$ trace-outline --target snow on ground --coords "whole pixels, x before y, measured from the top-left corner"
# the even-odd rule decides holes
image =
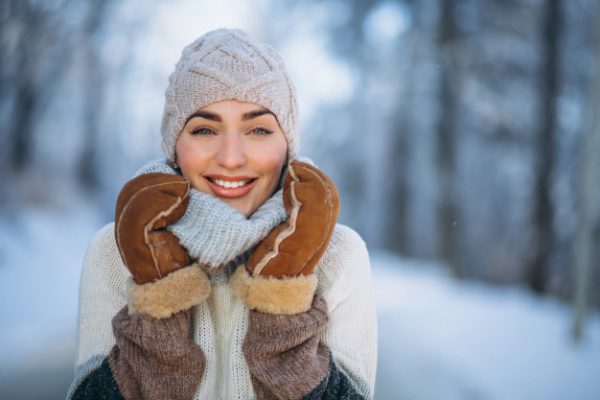
[[[600,316],[596,312],[588,321],[586,340],[579,346],[572,344],[569,335],[571,311],[568,305],[549,299],[540,299],[522,288],[499,288],[471,282],[460,282],[448,277],[444,270],[434,265],[405,260],[383,253],[373,253],[372,258],[376,299],[378,306],[380,355],[376,393],[377,399],[534,399],[538,400],[565,399],[600,399]]]
[[[72,378],[76,335],[77,304],[80,268],[88,243],[101,223],[97,215],[84,204],[70,204],[60,211],[53,208],[34,208],[22,209],[20,213],[0,222],[0,291],[2,300],[0,304],[0,399],[64,399],[68,384]]]
[[[585,343],[574,346],[569,339],[570,307],[552,299],[541,299],[520,288],[503,288],[453,280],[438,266],[404,259],[382,252],[372,252],[373,272],[379,320],[379,359],[376,399],[479,399],[483,400],[556,399],[600,399],[600,317],[596,312],[589,321]],[[72,376],[72,365],[76,343],[76,320],[79,272],[86,247],[94,232],[103,223],[89,207],[66,207],[67,213],[48,209],[29,209],[14,218],[12,222],[0,221],[0,353],[0,398],[23,399],[63,399]]]

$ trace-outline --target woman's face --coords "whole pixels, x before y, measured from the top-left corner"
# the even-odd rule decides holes
[[[268,110],[255,104],[228,100],[209,105],[199,110],[188,119],[176,144],[176,160],[184,176],[196,190],[212,195],[222,200],[248,217],[266,201],[274,192],[278,184],[287,153],[287,141],[274,115]]]

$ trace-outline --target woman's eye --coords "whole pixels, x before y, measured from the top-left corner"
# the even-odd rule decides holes
[[[255,128],[251,131],[253,134],[260,135],[268,135],[273,133],[273,132],[269,130],[264,128],[258,127],[259,128]]]
[[[192,135],[209,136],[214,134],[214,131],[208,128],[202,127],[198,128],[196,128],[191,131],[191,133]]]

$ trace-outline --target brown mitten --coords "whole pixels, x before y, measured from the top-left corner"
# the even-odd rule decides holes
[[[181,176],[158,173],[139,175],[127,183],[120,192],[117,202],[115,220],[115,239],[123,261],[133,276],[133,282],[129,282],[129,310],[159,318],[164,318],[199,303],[207,297],[210,291],[210,284],[204,272],[195,265],[190,265],[191,261],[187,253],[173,234],[166,230],[166,226],[175,222],[184,215],[189,199],[189,183]]]
[[[284,204],[289,216],[285,222],[273,230],[257,247],[246,264],[246,268],[238,268],[230,283],[234,292],[245,301],[249,308],[273,314],[294,314],[307,311],[310,307],[318,279],[312,273],[325,250],[331,237],[339,212],[339,198],[335,187],[331,180],[315,167],[301,161],[291,161],[284,183]]]

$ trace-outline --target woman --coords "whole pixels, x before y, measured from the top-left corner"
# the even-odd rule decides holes
[[[338,195],[331,181],[312,164],[298,161],[297,108],[295,93],[279,55],[271,48],[238,30],[222,29],[208,33],[186,47],[169,81],[161,130],[167,160],[148,163],[124,186],[117,200],[115,222],[102,228],[93,238],[85,258],[80,291],[80,336],[75,379],[68,397],[75,399],[252,399],[360,399],[373,397],[376,360],[376,322],[370,278],[370,266],[365,244],[353,230],[335,223],[338,212]]]

